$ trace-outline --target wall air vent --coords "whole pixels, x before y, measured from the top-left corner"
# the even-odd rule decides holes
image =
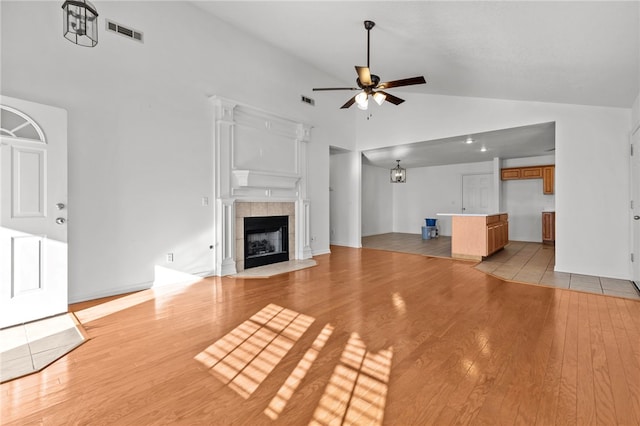
[[[301,102],[306,103],[313,106],[315,105],[315,100],[311,98],[307,97],[303,95],[301,95]]]
[[[137,30],[124,26],[113,21],[106,20],[106,30],[140,42],[143,43],[143,33]]]

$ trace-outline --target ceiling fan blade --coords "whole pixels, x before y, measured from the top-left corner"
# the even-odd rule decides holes
[[[381,93],[385,95],[385,100],[395,105],[398,105],[404,102],[406,100],[397,97],[386,92],[382,91],[378,91],[375,93]]]
[[[423,84],[427,83],[423,75],[418,77],[409,78],[397,80],[385,82],[378,84],[376,88],[386,89],[396,87],[407,86],[412,85]]]
[[[314,88],[311,90],[316,91],[323,91],[342,90],[362,90],[358,88],[348,87],[341,87],[339,88]]]
[[[345,103],[345,104],[341,106],[341,109],[346,109],[348,108],[355,103],[355,96],[351,98]]]
[[[370,71],[368,67],[365,67],[355,66],[355,68],[358,74],[360,82],[363,86],[369,86],[372,84]]]

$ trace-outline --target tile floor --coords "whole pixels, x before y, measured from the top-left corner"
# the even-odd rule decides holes
[[[563,288],[640,300],[640,294],[631,281],[600,277],[558,272],[554,272],[555,260],[555,246],[538,243],[512,241],[502,250],[496,253],[477,265],[476,269],[508,280],[532,284]],[[361,244],[365,248],[371,248],[441,257],[451,257],[451,237],[443,237],[423,241],[420,234],[389,233],[364,237]]]
[[[0,330],[0,383],[40,370],[81,344],[85,340],[83,335],[78,329],[70,313],[11,327]]]
[[[602,277],[558,272],[554,272],[555,260],[555,253],[554,246],[537,243],[521,242],[511,242],[504,249],[496,253],[477,265],[476,269],[508,280],[561,288],[567,288],[576,290],[622,297],[640,300],[640,294],[631,281]]]
[[[315,266],[318,264],[314,259],[305,259],[303,260],[293,260],[246,269],[229,277],[236,278],[268,278],[275,275],[291,272]]]
[[[423,240],[421,234],[397,233],[386,233],[382,234],[362,237],[362,247],[416,254],[420,254],[437,257],[451,257],[451,237],[443,236],[433,239]]]

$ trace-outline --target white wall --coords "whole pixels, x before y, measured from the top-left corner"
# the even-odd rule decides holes
[[[331,244],[352,247],[361,247],[361,201],[360,197],[361,189],[361,154],[356,151],[330,155],[330,228]]]
[[[493,164],[490,160],[484,162],[460,164],[441,166],[413,168],[407,170],[407,183],[395,185],[393,194],[394,204],[394,232],[421,234],[421,227],[425,225],[425,218],[437,218],[441,235],[451,236],[451,217],[437,217],[436,213],[462,213],[462,176],[466,174],[477,174],[492,173]]]
[[[393,191],[394,187],[402,184],[395,184],[390,182],[390,166],[388,169],[362,164],[362,236],[374,235],[393,232],[393,213],[395,210],[393,202]]]
[[[187,2],[94,2],[100,14],[99,44],[94,48],[77,47],[61,36],[62,14],[59,2],[2,2],[1,89],[5,95],[60,107],[69,111],[69,294],[72,302],[148,287],[153,283],[155,265],[192,273],[209,273],[213,267],[212,240],[212,206],[201,206],[203,195],[213,201],[213,111],[207,97],[215,94],[314,125],[309,146],[310,163],[309,188],[312,241],[313,252],[327,252],[329,248],[329,166],[328,145],[353,145],[354,118],[316,96],[316,108],[299,102],[301,93],[309,96],[316,81],[331,82],[331,78],[280,51],[207,15]],[[104,31],[104,17],[135,27],[145,33],[144,45]],[[166,263],[165,254],[173,251],[175,263]]]
[[[459,97],[421,94],[402,92],[407,102],[397,107],[383,105],[376,113],[376,120],[367,120],[364,115],[357,115],[357,131],[358,149],[363,150],[414,142],[553,121],[556,121],[556,191],[555,202],[557,215],[556,270],[561,271],[628,279],[630,256],[628,208],[629,186],[628,136],[631,126],[631,109]],[[591,232],[594,225],[606,221],[606,232]],[[418,218],[407,218],[406,223],[413,228]]]
[[[542,210],[553,211],[555,207],[555,194],[547,195],[543,194],[543,179],[525,179],[523,180],[512,180],[502,181],[502,191],[504,211],[509,212],[509,239],[515,241],[542,242]],[[503,167],[518,167],[540,165],[555,164],[555,155],[503,160]]]
[[[640,124],[640,91],[638,95],[636,98],[632,108],[632,122],[633,124],[632,129],[636,129]]]

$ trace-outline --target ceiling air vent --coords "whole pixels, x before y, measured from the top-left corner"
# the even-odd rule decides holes
[[[301,95],[301,102],[306,103],[313,106],[315,105],[315,100],[311,98],[307,97],[303,95]]]
[[[141,42],[143,42],[143,33],[137,30],[122,25],[110,20],[106,20],[106,27],[107,31],[113,32],[128,38]]]

